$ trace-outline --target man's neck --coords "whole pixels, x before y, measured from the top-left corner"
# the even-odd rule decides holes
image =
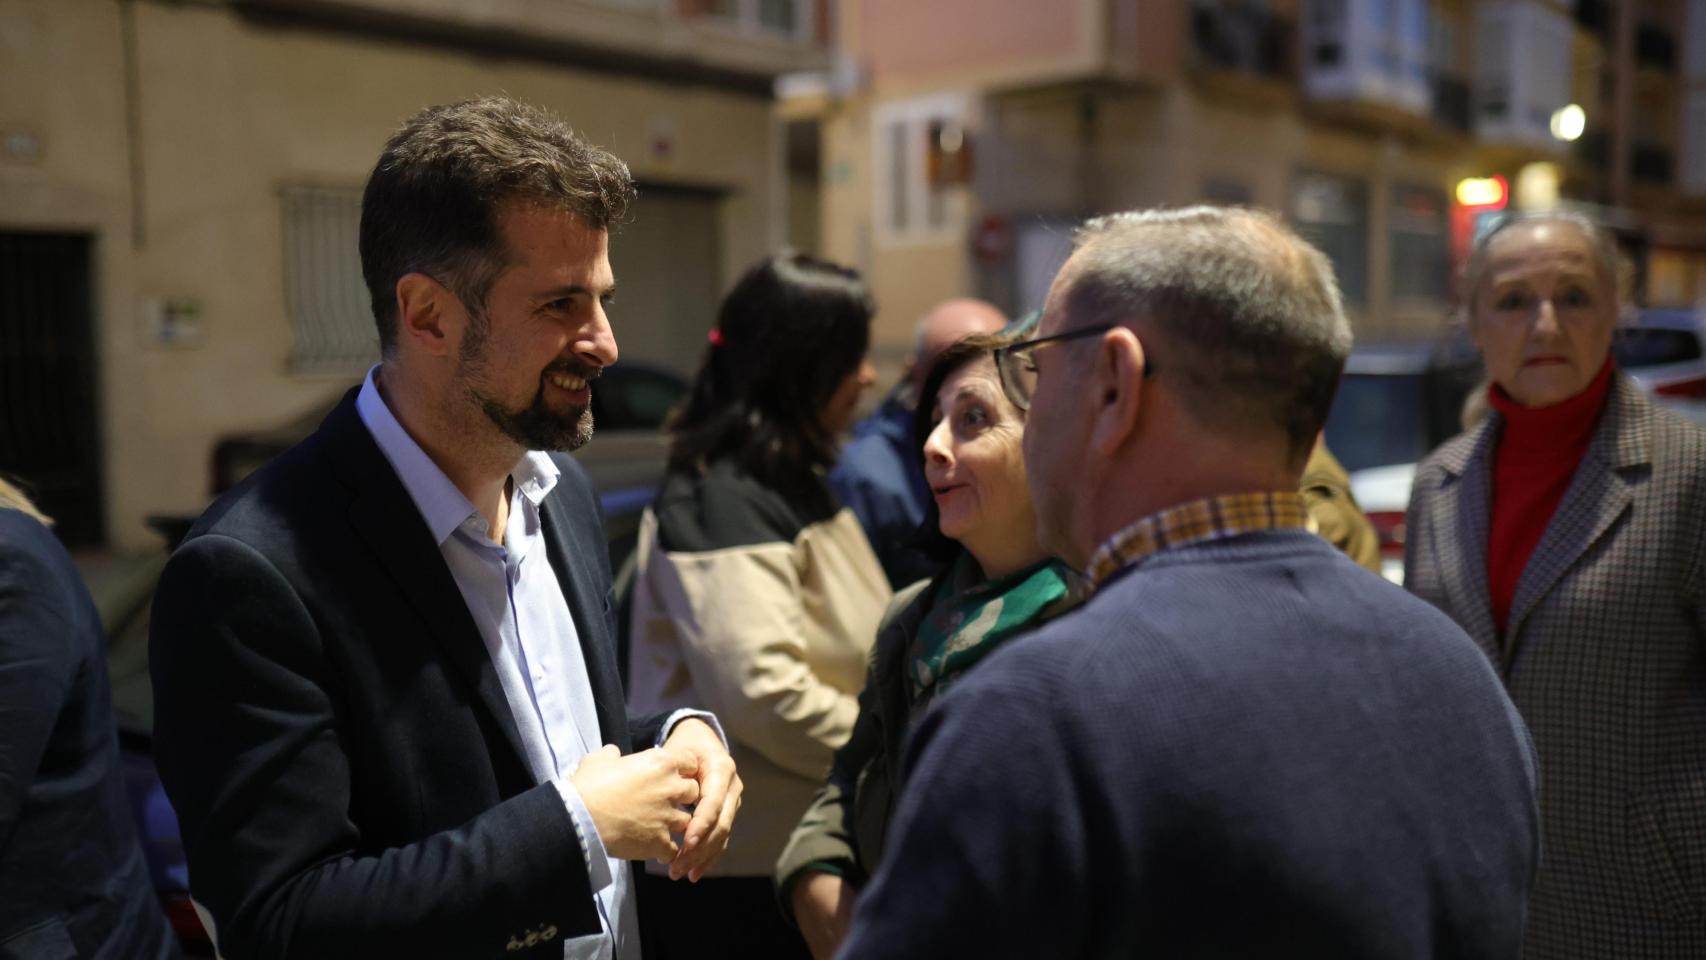
[[[1092,553],[1121,531],[1138,521],[1173,507],[1212,497],[1260,492],[1285,491],[1296,492],[1300,475],[1292,469],[1232,460],[1188,458],[1175,468],[1172,460],[1161,458],[1147,462],[1170,464],[1164,472],[1151,469],[1129,468],[1102,485],[1099,493],[1092,496],[1090,506],[1093,520],[1089,548]]]
[[[399,425],[478,511],[488,527],[488,538],[501,545],[508,516],[510,474],[525,452],[486,423],[452,399],[448,403],[442,394],[386,363],[375,375],[375,386]]]

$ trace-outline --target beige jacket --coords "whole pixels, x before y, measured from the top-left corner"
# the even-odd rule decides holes
[[[864,681],[869,652],[891,593],[887,580],[853,513],[825,502],[814,509],[793,504],[724,463],[701,477],[672,477],[642,521],[632,617],[630,708],[660,712],[689,707],[714,711],[723,726],[746,791],[730,847],[712,876],[767,876],[828,770],[834,750],[848,739],[858,712],[856,697]]]

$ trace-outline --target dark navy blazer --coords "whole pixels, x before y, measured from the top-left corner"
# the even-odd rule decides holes
[[[193,895],[212,917],[223,954],[241,958],[447,956],[462,958],[561,956],[563,938],[597,933],[600,923],[578,834],[555,786],[536,783],[490,657],[427,525],[355,410],[353,389],[314,434],[221,499],[200,519],[166,568],[153,607],[151,665],[156,694],[156,750],[161,776],[182,823]],[[663,717],[628,719],[617,673],[607,546],[593,490],[574,459],[560,455],[561,479],[540,506],[548,553],[579,634],[605,744],[654,743]]]
[[[51,531],[20,511],[0,508],[0,960],[92,957],[131,960],[176,956],[176,947],[150,880],[123,788],[106,662],[106,642],[96,610],[70,558]]]
[[[1483,654],[1448,618],[1301,530],[1255,534],[1163,552],[1105,584],[1085,607],[996,652],[928,711],[910,748],[912,767],[881,868],[860,902],[844,958],[977,957],[1105,957],[1516,958],[1538,854],[1535,758],[1524,727]]]

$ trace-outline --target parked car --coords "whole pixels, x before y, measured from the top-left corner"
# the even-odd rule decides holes
[[[1380,344],[1359,345],[1353,352],[1328,421],[1327,442],[1350,473],[1353,495],[1374,525],[1381,542],[1383,574],[1401,583],[1404,522],[1416,463],[1430,451],[1460,431],[1463,402],[1480,381],[1481,367],[1471,345],[1459,337],[1436,343]],[[1706,307],[1692,310],[1650,309],[1630,312],[1613,333],[1612,352],[1618,367],[1661,405],[1689,419],[1706,424]]]
[[[1620,368],[1661,404],[1696,422],[1706,422],[1706,306],[1694,309],[1648,309],[1634,313],[1614,334],[1613,353]]]
[[[152,686],[147,671],[149,599],[164,564],[164,556],[136,560],[126,571],[100,571],[100,579],[118,586],[96,592],[112,600],[100,604],[109,638],[109,664],[127,789],[157,891],[166,913],[188,956],[214,957],[213,946],[190,903],[187,868],[179,827],[152,760],[151,737],[153,714]],[[673,371],[625,362],[606,371],[593,385],[592,408],[596,426],[595,440],[574,454],[594,483],[605,518],[612,568],[629,577],[641,514],[654,498],[667,462],[667,441],[660,429],[668,413],[686,395],[687,382]],[[228,435],[216,443],[211,459],[211,493],[221,495],[277,455],[309,436],[342,397],[342,391],[328,402],[280,426]],[[192,527],[195,517],[161,516],[149,519],[171,550]],[[626,673],[625,649],[619,662]]]
[[[1479,381],[1482,366],[1472,346],[1461,338],[1361,343],[1352,352],[1325,428],[1326,443],[1350,474],[1353,495],[1374,526],[1380,542],[1383,575],[1401,583],[1404,524],[1411,475],[1416,461],[1459,432],[1463,400]]]

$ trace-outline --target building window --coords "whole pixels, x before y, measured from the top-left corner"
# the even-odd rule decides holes
[[[1491,140],[1522,143],[1557,150],[1562,146],[1550,133],[1551,115],[1572,100],[1573,26],[1566,14],[1542,5],[1507,0],[1479,5],[1476,10],[1474,98],[1477,134]]]
[[[714,22],[721,22],[744,33],[784,37],[803,41],[812,38],[814,0],[699,0],[697,8],[701,16]]]
[[[798,34],[801,17],[801,4],[796,0],[759,0],[757,12],[758,23],[764,29],[790,36]]]
[[[1324,253],[1332,263],[1345,302],[1360,305],[1367,301],[1368,199],[1367,183],[1354,178],[1314,172],[1301,172],[1294,179],[1291,203],[1292,219],[1299,233]]]
[[[1341,0],[1317,0],[1306,4],[1303,41],[1306,52],[1304,87],[1310,97],[1322,100],[1348,100],[1381,103],[1424,114],[1430,107],[1427,64],[1428,56],[1428,6],[1425,0],[1366,0],[1352,4]]]
[[[1697,196],[1706,196],[1706,89],[1697,89],[1688,94],[1684,108],[1682,153],[1678,167],[1681,173],[1679,186],[1684,193]]]
[[[1394,302],[1443,303],[1449,296],[1450,267],[1447,198],[1443,192],[1423,187],[1397,186],[1392,191],[1389,223],[1392,288]]]
[[[362,276],[358,242],[362,192],[359,188],[288,186],[281,190],[284,250],[285,299],[293,335],[290,368],[301,373],[356,373],[375,362],[380,354],[369,295]]]
[[[880,104],[873,112],[872,129],[876,131],[873,161],[876,237],[881,244],[937,243],[961,237],[965,228],[970,141],[966,126],[967,99],[955,94]],[[958,155],[945,159],[939,148],[941,140],[951,141]]]
[[[1706,0],[1689,0],[1686,16],[1686,36],[1684,56],[1684,75],[1690,82],[1706,82]]]
[[[909,191],[913,185],[909,160],[912,150],[911,136],[912,125],[904,121],[894,121],[883,126],[887,140],[887,185],[890,196],[888,207],[890,230],[898,234],[906,232],[910,226],[910,208]]]

